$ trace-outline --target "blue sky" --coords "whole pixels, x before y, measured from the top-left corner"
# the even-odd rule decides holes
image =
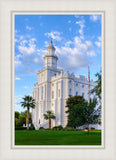
[[[32,95],[34,83],[38,82],[37,81],[37,71],[44,67],[43,55],[46,54],[46,49],[50,41],[50,37],[54,38],[53,39],[53,43],[56,49],[56,53],[59,59],[58,62],[58,67],[63,69],[65,73],[68,70],[76,75],[84,75],[88,78],[88,65],[90,68],[90,78],[96,81],[95,73],[100,71],[101,67],[101,38],[102,40],[101,33],[101,15],[15,15],[15,110],[21,112],[19,111],[24,111],[20,105],[21,98],[27,95]]]

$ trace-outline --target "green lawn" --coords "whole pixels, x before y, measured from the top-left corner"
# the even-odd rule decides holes
[[[44,131],[34,130],[30,131],[22,130],[16,130],[15,133],[15,145],[101,145],[101,132],[99,131],[90,131],[90,132],[88,135],[86,132],[82,131]]]

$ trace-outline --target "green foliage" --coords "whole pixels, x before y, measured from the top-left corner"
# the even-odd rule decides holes
[[[55,119],[56,118],[54,114],[53,115],[52,111],[48,110],[46,115],[45,113],[44,115],[44,119],[49,120],[48,126],[49,125],[48,127],[51,128],[51,119]]]
[[[57,126],[55,126],[51,129],[53,130],[57,130]]]
[[[53,111],[48,110],[46,115],[45,113],[44,115],[44,119],[48,120],[49,119],[55,119],[55,117],[53,113],[51,112]]]
[[[14,130],[26,130],[26,127],[18,126],[14,128],[16,129]]]
[[[18,120],[20,113],[17,111],[15,111],[15,118],[17,118]]]
[[[33,124],[31,122],[30,130],[35,130],[35,128]]]
[[[90,101],[89,102],[85,101],[85,99],[81,96],[76,96],[72,97],[70,96],[67,101],[66,103],[66,107],[69,109],[65,112],[68,113],[68,122],[67,126],[69,127],[73,127],[75,128],[83,125],[87,125],[88,129],[89,128],[89,124],[98,124],[98,123],[100,120],[100,113],[99,109],[100,108],[96,109],[97,101],[96,99],[90,99]]]
[[[26,106],[27,110],[27,117],[26,118],[27,130],[29,130],[29,109],[31,108],[35,108],[35,100],[31,97],[33,96],[25,96],[23,99],[22,97],[23,101],[21,102],[21,106],[25,108]]]
[[[62,125],[58,125],[60,126],[56,126],[51,129],[53,130],[62,130],[63,129]]]
[[[26,125],[26,121],[27,111],[23,112],[20,113],[18,112],[19,113],[18,116],[19,115],[17,119],[17,115],[18,114],[15,114],[15,128],[19,127],[23,127],[23,123],[24,124]],[[30,112],[29,117],[29,123],[32,123],[31,114]],[[14,113],[17,113],[17,110],[16,112]]]
[[[82,112],[83,114],[83,106],[84,108],[87,104],[87,103],[83,97],[81,96],[73,96],[75,97],[70,96],[67,100],[66,103],[66,107],[68,108],[66,112],[68,115],[68,122],[67,126],[69,127],[73,127],[75,128],[79,126],[83,125]]]
[[[88,125],[88,129],[89,128],[89,124],[98,124],[99,120],[100,112],[99,113],[99,108],[97,109],[95,108],[97,104],[97,99],[93,99],[93,101],[91,98],[90,100],[86,107],[84,107],[83,112],[83,120],[84,118],[83,122],[85,122],[82,124]]]
[[[73,127],[67,126],[62,129],[65,131],[72,131],[77,130]]]
[[[23,126],[24,123],[26,126],[26,119],[25,115],[20,114],[18,121],[17,127],[18,126]]]
[[[97,82],[96,80],[97,85],[94,87],[95,88],[90,91],[91,93],[95,93],[101,101],[101,87],[102,89],[101,84],[101,80],[102,82],[101,77],[101,70],[100,73],[96,73],[95,75],[97,78]]]
[[[62,130],[63,129],[62,125],[61,125],[57,126],[58,131],[59,130]]]
[[[51,131],[53,129],[49,128],[44,129],[48,131],[50,130]]]
[[[25,107],[28,108],[35,108],[35,100],[31,97],[33,96],[25,96],[23,99],[22,97],[23,101],[21,102],[21,106],[25,108]]]
[[[40,127],[39,130],[45,130],[45,128],[44,127]]]
[[[95,128],[93,127],[91,127],[91,130],[95,130]]]

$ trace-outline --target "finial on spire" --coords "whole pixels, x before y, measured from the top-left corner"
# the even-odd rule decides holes
[[[52,39],[53,39],[51,35],[50,39],[51,38],[50,42],[52,45]]]

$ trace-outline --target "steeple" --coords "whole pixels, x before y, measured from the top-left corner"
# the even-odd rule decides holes
[[[56,54],[55,53],[55,48],[53,44],[52,39],[51,39],[50,43],[47,48],[47,53],[44,57],[45,65],[45,67],[50,67],[54,69],[57,68],[57,62],[58,58]]]
[[[55,55],[55,47],[53,45],[52,38],[49,45],[47,48],[47,55]]]

